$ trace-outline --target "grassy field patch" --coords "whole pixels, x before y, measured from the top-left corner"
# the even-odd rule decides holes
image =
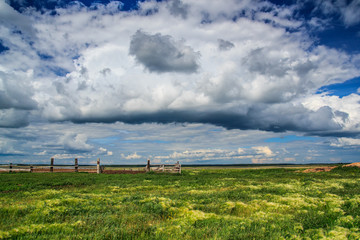
[[[89,239],[360,239],[360,170],[355,168],[337,169],[331,172],[304,173],[289,169],[185,169],[182,174],[158,174],[116,175],[76,173],[0,173],[0,239],[72,239],[76,238]]]

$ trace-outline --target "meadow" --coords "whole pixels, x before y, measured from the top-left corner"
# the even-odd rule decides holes
[[[360,168],[345,168],[339,167],[330,172],[306,173],[300,172],[296,169],[285,168],[267,169],[205,169],[195,168],[182,170],[182,174],[158,174],[151,173],[131,175],[123,174],[59,173],[0,173],[0,239],[360,239]]]

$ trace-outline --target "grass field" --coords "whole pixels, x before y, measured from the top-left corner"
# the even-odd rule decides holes
[[[115,175],[80,173],[0,173],[0,239],[6,239],[360,239],[360,170],[356,168],[337,168],[330,172],[310,173],[297,172],[298,169],[194,169],[183,170],[183,174],[159,174]]]

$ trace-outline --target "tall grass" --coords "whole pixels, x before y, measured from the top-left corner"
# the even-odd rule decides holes
[[[162,174],[114,175],[78,173],[0,173],[0,239],[164,239],[332,239],[360,239],[360,171],[356,168],[340,168],[331,172],[315,173],[303,173],[288,169],[215,169],[198,169],[184,170],[182,175]]]

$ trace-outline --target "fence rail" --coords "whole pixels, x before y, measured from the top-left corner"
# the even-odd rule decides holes
[[[33,172],[37,173],[54,172],[83,172],[94,173],[101,174],[99,173],[112,174],[119,174],[126,173],[133,174],[150,172],[151,171],[158,172],[181,173],[181,166],[178,161],[176,164],[155,164],[151,165],[149,159],[145,168],[129,169],[110,169],[104,166],[100,166],[100,159],[97,160],[97,165],[78,165],[78,159],[75,159],[75,164],[71,166],[67,165],[54,165],[54,158],[51,158],[50,165],[24,165],[12,164],[12,163],[5,165],[4,164],[0,165],[0,172]]]
[[[21,165],[11,164],[13,165],[7,164],[9,165],[0,165],[0,172],[73,172],[75,171],[74,166],[54,165],[53,166],[52,171],[50,165],[46,166],[47,165]],[[78,169],[79,172],[92,172],[96,173],[97,171],[97,166],[87,166],[83,165],[85,166],[79,166]]]
[[[175,164],[156,164],[150,165],[150,160],[148,160],[148,165],[147,163],[146,170],[148,171],[163,172],[180,173],[181,175],[181,166],[179,162],[179,161]]]

